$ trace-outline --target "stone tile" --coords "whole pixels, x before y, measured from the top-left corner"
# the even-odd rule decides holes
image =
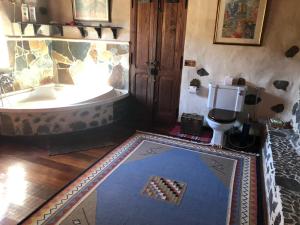
[[[287,91],[287,87],[289,86],[289,82],[288,81],[280,80],[276,80],[275,82],[274,80],[273,86],[274,84],[275,88],[278,88],[276,89]]]
[[[82,60],[83,61],[86,57],[89,50],[90,50],[91,44],[87,42],[69,42],[69,48],[71,52],[72,56],[78,60]]]
[[[283,112],[285,108],[283,104],[280,104],[276,105],[272,107],[271,108],[272,111],[278,113],[282,113]]]

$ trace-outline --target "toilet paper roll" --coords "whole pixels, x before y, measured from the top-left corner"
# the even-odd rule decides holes
[[[196,86],[189,86],[189,93],[194,94],[196,94],[198,89]]]

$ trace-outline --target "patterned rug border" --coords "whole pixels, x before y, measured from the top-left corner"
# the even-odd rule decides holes
[[[83,174],[70,184],[30,217],[21,224],[32,224],[41,225],[46,223],[49,224],[53,224],[60,221],[61,218],[52,222],[51,217],[55,215],[58,216],[60,210],[65,210],[59,214],[64,214],[80,203],[79,199],[83,196],[93,191],[97,186],[126,160],[143,141],[151,141],[183,148],[193,151],[217,155],[221,154],[221,156],[242,160],[243,167],[242,174],[241,186],[244,187],[241,194],[241,224],[246,225],[251,224],[256,224],[257,218],[257,211],[256,207],[257,203],[256,182],[256,158],[253,154],[249,154],[233,151],[228,151],[216,148],[196,142],[168,136],[145,132],[137,131],[135,134],[103,158],[96,163]],[[78,201],[67,208],[63,207],[69,201]],[[249,187],[249,189],[245,191],[245,187]],[[74,199],[78,193],[80,196]],[[230,224],[234,224],[234,221],[230,221]],[[252,210],[250,215],[249,207]]]
[[[190,142],[194,144],[201,145],[205,147],[209,147],[213,148],[217,150],[224,150],[234,152],[240,154],[244,154],[246,155],[258,157],[260,155],[258,154],[249,152],[241,151],[236,150],[228,147],[219,148],[215,146],[213,146],[209,143],[198,142],[194,140],[191,140],[178,137],[165,135],[161,134],[156,134],[154,133],[141,131],[137,130],[136,133],[146,134],[151,135],[153,135],[170,139],[178,140],[182,142]]]

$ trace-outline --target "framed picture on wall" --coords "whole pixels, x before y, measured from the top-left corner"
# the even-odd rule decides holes
[[[218,5],[217,16],[215,28],[214,44],[225,44],[248,45],[261,45],[262,39],[263,29],[265,17],[267,6],[267,0],[219,0]]]
[[[77,21],[82,21],[103,22],[110,22],[110,0],[72,0],[73,2],[73,10],[74,20]]]

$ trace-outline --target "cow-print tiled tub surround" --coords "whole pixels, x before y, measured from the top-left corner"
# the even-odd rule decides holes
[[[285,224],[290,225],[300,225],[300,156],[297,152],[293,143],[300,137],[292,130],[274,129],[267,125],[267,141],[263,150],[263,161],[265,185],[268,213],[269,224],[273,225],[281,225]]]
[[[7,136],[30,136],[53,135],[81,131],[111,124],[123,118],[126,114],[128,105],[127,102],[128,101],[127,94],[115,90],[116,94],[113,98],[96,102],[90,102],[78,105],[72,105],[68,107],[39,110],[10,110],[7,112],[0,112],[0,135]]]

